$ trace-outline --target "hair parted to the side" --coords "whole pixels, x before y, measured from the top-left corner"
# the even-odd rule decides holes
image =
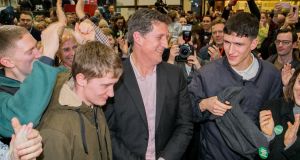
[[[140,9],[134,13],[128,22],[128,42],[132,44],[133,44],[133,34],[134,32],[138,32],[144,35],[152,31],[153,27],[152,24],[156,22],[162,22],[168,24],[166,25],[170,24],[171,21],[168,15],[163,14],[156,10],[146,9],[142,8],[144,9]]]
[[[18,40],[22,39],[23,36],[28,33],[29,34],[28,30],[26,28],[18,26],[12,25],[4,25],[0,27],[0,58],[9,54],[13,54],[10,52],[9,53],[9,49],[11,49],[15,48],[15,45]]]
[[[287,85],[285,90],[284,93],[284,98],[287,102],[290,101],[295,102],[294,94],[293,92],[293,88],[296,82],[297,78],[300,73],[300,67],[298,67],[293,74],[290,80],[289,81],[288,85]]]
[[[292,35],[292,40],[293,44],[295,42],[297,42],[298,38],[296,31],[292,29],[288,28],[283,28],[285,29],[279,29],[276,34],[276,38],[279,34],[285,33],[289,33],[289,31]]]
[[[109,47],[101,43],[96,41],[92,41],[78,47],[75,54],[72,66],[72,75],[75,80],[76,80],[76,75],[80,73],[82,73],[85,77],[85,78],[89,80],[93,78],[100,78],[104,77],[107,73],[112,73],[115,78],[120,77],[123,71],[122,64],[120,57]]]
[[[257,18],[253,15],[249,13],[244,12],[240,12],[230,17],[227,21],[225,25],[224,32],[226,34],[230,34],[235,33],[237,36],[242,37],[247,37],[253,39],[254,39],[257,37],[259,28],[259,22]]]

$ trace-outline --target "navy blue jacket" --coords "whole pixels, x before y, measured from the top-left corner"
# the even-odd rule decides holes
[[[259,69],[257,75],[253,78],[249,80],[243,80],[241,76],[236,73],[230,66],[226,57],[224,57],[203,67],[198,74],[195,74],[189,86],[190,97],[192,100],[194,121],[201,123],[200,141],[202,153],[201,157],[205,160],[217,160],[228,159],[232,160],[243,159],[243,156],[232,151],[226,144],[216,125],[215,120],[208,120],[211,113],[207,111],[201,112],[198,104],[203,99],[215,96],[226,88],[235,86],[239,87],[243,87],[243,91],[247,98],[245,98],[241,104],[242,111],[253,121],[258,125],[258,119],[259,111],[264,101],[276,98],[280,96],[282,89],[280,74],[271,63],[265,61],[259,60]]]

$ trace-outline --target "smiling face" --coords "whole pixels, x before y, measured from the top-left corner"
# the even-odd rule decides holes
[[[72,65],[74,57],[75,51],[76,47],[77,49],[77,43],[72,39],[68,39],[70,40],[65,41],[62,46],[61,49],[60,55],[61,63],[66,67],[70,69]]]
[[[211,26],[211,18],[207,16],[205,16],[204,18],[203,16],[202,26],[204,30],[209,30]]]
[[[15,43],[15,47],[9,51],[13,54],[7,56],[10,62],[9,66],[5,66],[13,73],[14,77],[10,77],[17,80],[22,81],[32,72],[33,61],[40,57],[40,53],[36,47],[36,40],[32,37],[30,33],[25,33],[22,38],[16,42]]]
[[[164,49],[168,47],[168,37],[169,35],[168,30],[168,26],[166,23],[160,22],[156,22],[152,23],[153,30],[143,35],[137,32],[135,33],[138,33],[138,40],[134,43],[139,43],[136,45],[138,45],[142,52],[141,54],[143,54],[142,58],[146,61],[153,65],[155,65],[161,62],[162,60],[162,56]]]
[[[247,68],[252,62],[251,50],[255,49],[257,45],[257,40],[246,37],[242,36],[244,37],[237,36],[236,33],[233,32],[232,34],[224,34],[224,48],[228,61],[231,66],[232,67],[238,70],[243,70]]]
[[[212,37],[215,44],[219,45],[223,45],[224,34],[223,30],[225,25],[223,23],[219,23],[212,26]]]

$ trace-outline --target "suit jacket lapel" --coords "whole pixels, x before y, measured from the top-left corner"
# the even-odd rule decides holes
[[[162,64],[159,64],[157,67],[157,83],[156,100],[156,116],[155,125],[155,129],[157,129],[160,119],[162,110],[163,108],[165,98],[165,94],[166,90],[165,87],[167,83],[166,82],[167,80],[166,73],[163,72],[163,68]]]
[[[141,116],[144,122],[146,127],[148,128],[148,126],[145,109],[140,91],[138,85],[133,69],[130,62],[129,57],[124,63],[124,73],[125,71],[124,78],[124,83],[135,104],[135,105]]]

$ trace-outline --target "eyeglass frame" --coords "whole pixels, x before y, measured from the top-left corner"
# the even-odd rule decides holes
[[[281,44],[280,43],[285,46],[287,46],[292,43],[294,43],[292,41],[288,40],[277,40],[277,39],[273,42],[277,45]]]

